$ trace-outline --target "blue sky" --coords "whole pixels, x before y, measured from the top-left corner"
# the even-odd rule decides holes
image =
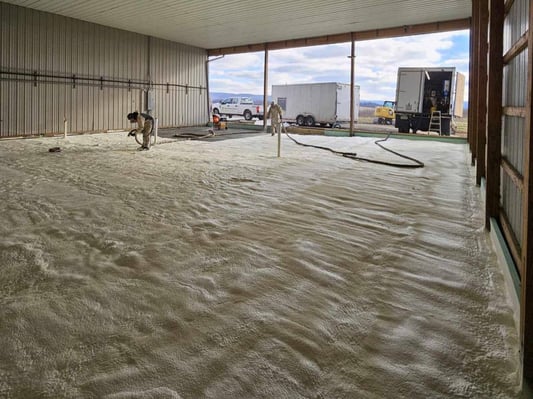
[[[394,100],[396,80],[398,67],[426,67],[453,66],[466,77],[465,101],[468,97],[469,44],[469,30],[413,36],[400,38],[355,42],[355,84],[360,86],[361,100],[373,101]],[[269,51],[269,95],[272,84],[291,84],[298,83],[331,82],[350,83],[350,64],[351,42],[332,45],[306,47],[273,51]],[[228,55],[221,59],[210,62],[210,91],[217,92],[263,94],[263,74],[264,52]]]

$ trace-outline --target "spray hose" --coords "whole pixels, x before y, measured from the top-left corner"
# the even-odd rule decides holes
[[[209,130],[207,134],[184,133],[174,134],[173,137],[178,138],[182,138],[190,140],[201,140],[210,137],[214,136],[215,134],[213,130]]]
[[[291,136],[283,126],[283,129],[287,137],[297,144],[306,147],[310,147],[325,150],[344,157],[355,160],[388,166],[402,168],[408,168],[412,169],[425,167],[424,163],[416,159],[399,153],[383,146],[380,143],[387,141],[391,135],[389,132],[385,139],[376,140],[374,144],[387,151],[392,153],[397,156],[414,162],[414,164],[405,164],[395,163],[359,157],[355,152],[346,152],[338,151],[328,147],[301,143]],[[215,131],[209,130],[207,134],[200,135],[192,133],[175,134],[173,137],[179,138],[183,138],[191,140],[201,140],[215,136]]]
[[[375,141],[374,144],[378,145],[379,147],[400,157],[414,162],[414,164],[407,164],[395,163],[359,157],[356,153],[352,152],[343,152],[334,150],[328,147],[314,145],[302,143],[298,141],[291,136],[285,131],[285,134],[294,142],[299,145],[307,147],[311,147],[329,151],[333,153],[350,159],[371,163],[401,168],[420,168],[425,166],[424,163],[416,159],[399,153],[387,148],[380,144],[380,143],[388,140],[391,134],[390,132],[386,138]]]

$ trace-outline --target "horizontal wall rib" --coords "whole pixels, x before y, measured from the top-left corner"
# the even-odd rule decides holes
[[[527,109],[524,107],[503,107],[503,115],[510,116],[525,118],[526,117]]]
[[[504,5],[505,10],[505,14],[508,14],[514,3],[514,0],[508,0],[506,1],[505,2],[505,7]]]
[[[527,48],[528,42],[528,37],[529,33],[527,31],[506,53],[503,58],[504,64],[507,64],[514,58]]]
[[[509,176],[512,181],[520,191],[523,191],[524,187],[523,177],[515,167],[504,157],[502,157],[502,161],[501,163],[502,169],[504,173]]]

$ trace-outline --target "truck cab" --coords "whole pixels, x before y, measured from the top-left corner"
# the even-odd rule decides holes
[[[213,103],[213,114],[226,115],[230,117],[235,116],[243,116],[246,120],[250,120],[254,117],[262,118],[263,113],[262,106],[254,104],[252,98],[248,97],[231,97],[224,99],[218,103]]]

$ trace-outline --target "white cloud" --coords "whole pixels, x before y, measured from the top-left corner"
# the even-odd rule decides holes
[[[468,31],[460,31],[399,38],[355,42],[355,83],[361,87],[361,99],[381,101],[394,98],[398,67],[417,67],[454,66],[468,78],[469,55],[468,50]],[[273,51],[269,52],[269,89],[274,84],[285,84],[336,81],[346,83],[350,81],[350,64],[351,43],[344,43],[332,45],[307,47]],[[263,93],[263,74],[264,52],[228,56],[210,63],[210,91],[239,92],[258,94]]]

